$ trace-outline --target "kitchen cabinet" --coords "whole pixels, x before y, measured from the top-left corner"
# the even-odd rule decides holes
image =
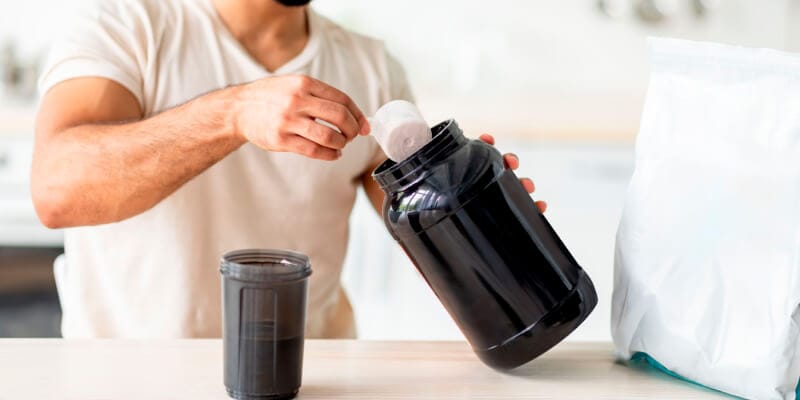
[[[61,312],[56,291],[52,267],[54,259],[64,251],[60,248],[38,247],[5,247],[0,247],[0,337],[60,337]]]

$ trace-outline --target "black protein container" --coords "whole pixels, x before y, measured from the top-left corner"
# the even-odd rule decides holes
[[[505,167],[502,156],[494,147],[480,141],[466,139],[454,119],[432,127],[433,140],[400,164],[387,160],[374,171],[373,176],[387,195],[383,210],[384,221],[392,236],[398,241],[457,324],[480,359],[495,369],[511,369],[530,361],[555,345],[575,329],[589,314],[597,303],[597,296],[591,281],[569,252],[511,170]]]

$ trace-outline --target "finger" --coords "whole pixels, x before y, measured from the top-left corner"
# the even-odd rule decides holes
[[[493,145],[495,144],[495,140],[493,136],[489,134],[483,134],[479,136],[479,139],[483,141],[488,144]]]
[[[333,161],[337,159],[341,156],[341,151],[322,146],[314,142],[299,135],[294,134],[284,138],[286,150],[314,159]]]
[[[535,203],[538,208],[539,208],[540,212],[544,213],[546,211],[547,207],[547,203],[544,201],[536,201]]]
[[[347,138],[342,133],[338,132],[330,127],[309,118],[303,119],[302,127],[295,133],[322,146],[336,150],[344,148],[347,143]]]
[[[522,178],[521,177],[520,182],[529,194],[534,192],[535,190],[535,185],[533,181],[531,179],[527,178]]]
[[[509,153],[504,155],[504,162],[507,168],[509,168],[513,170],[516,170],[519,166],[519,161],[518,157],[514,154],[513,153]]]
[[[347,107],[335,102],[315,97],[310,97],[299,111],[311,118],[318,118],[336,127],[345,137],[346,141],[350,141],[359,133],[360,127],[355,117]]]
[[[343,92],[331,86],[313,78],[309,78],[308,85],[309,93],[316,97],[337,103],[346,107],[357,122],[358,126],[357,134],[365,135],[369,133],[369,125],[366,117],[351,98]]]

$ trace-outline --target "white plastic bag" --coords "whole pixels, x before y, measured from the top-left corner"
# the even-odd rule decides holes
[[[625,359],[648,357],[686,379],[748,399],[795,399],[800,373],[800,155],[800,55],[764,49],[754,49],[667,39],[651,39],[651,79],[636,147],[636,165],[617,235],[612,316],[612,332],[618,356]]]

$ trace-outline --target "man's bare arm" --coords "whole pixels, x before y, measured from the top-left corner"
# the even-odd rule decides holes
[[[367,134],[369,129],[364,116],[345,94],[323,83],[304,76],[289,76],[266,79],[213,92],[144,120],[137,100],[127,89],[112,81],[100,78],[79,78],[59,83],[44,95],[37,118],[36,139],[31,178],[32,197],[39,217],[46,226],[56,228],[116,222],[138,214],[150,208],[188,181],[248,141],[268,151],[289,151],[320,159],[331,160],[338,158],[341,149],[358,134]],[[318,117],[335,125],[342,133],[315,122]]]
[[[382,216],[383,209],[382,211],[385,194],[378,184],[372,177],[372,173],[382,162],[370,167],[365,174],[363,174],[361,178],[362,184],[368,199],[378,214]]]

